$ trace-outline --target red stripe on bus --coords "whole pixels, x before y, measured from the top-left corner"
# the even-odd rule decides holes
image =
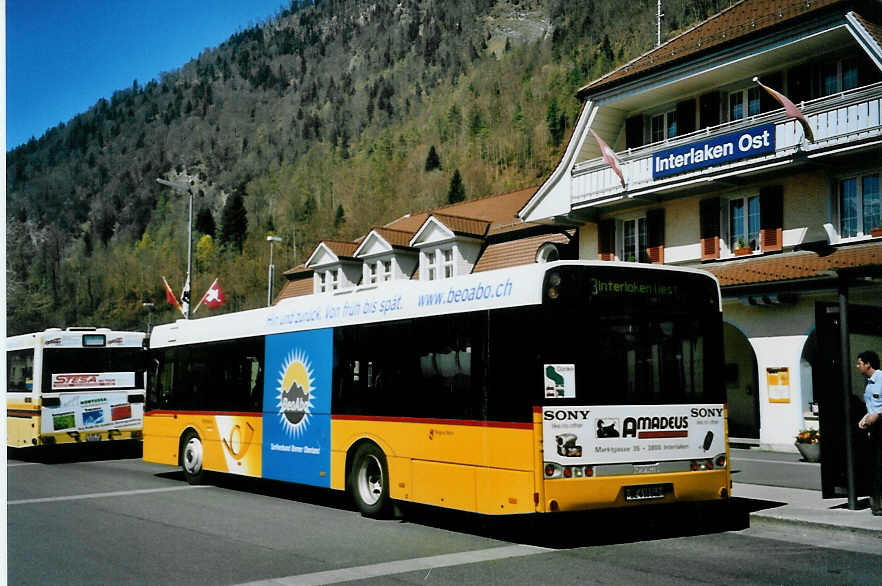
[[[262,416],[262,412],[243,412],[221,411],[207,411],[185,410],[152,410],[145,413],[145,416],[158,415],[174,415],[217,416],[252,416],[250,417]]]
[[[671,438],[688,437],[688,431],[644,431],[637,434],[639,438],[653,439],[658,438]]]
[[[440,425],[455,425],[498,428],[523,429],[533,430],[533,424],[524,422],[505,422],[474,420],[460,420],[427,418],[385,417],[357,415],[331,415],[332,420],[368,421],[410,423],[418,423]]]

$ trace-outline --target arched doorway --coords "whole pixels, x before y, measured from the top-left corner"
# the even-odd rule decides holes
[[[728,411],[729,434],[731,443],[759,444],[760,422],[756,355],[746,336],[736,327],[728,323],[724,323],[724,380],[726,388]]]

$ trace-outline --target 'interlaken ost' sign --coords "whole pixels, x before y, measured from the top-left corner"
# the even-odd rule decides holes
[[[653,179],[658,179],[723,163],[773,152],[775,148],[775,129],[773,124],[768,124],[658,152],[653,157]]]

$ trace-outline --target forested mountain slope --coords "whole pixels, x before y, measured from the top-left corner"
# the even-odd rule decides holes
[[[193,300],[218,276],[229,301],[219,312],[253,308],[265,303],[268,254],[266,235],[273,232],[285,238],[273,261],[283,270],[302,262],[320,238],[351,239],[402,214],[446,203],[453,174],[459,170],[467,199],[510,191],[541,182],[556,162],[579,109],[575,89],[654,46],[656,1],[533,1],[351,0],[293,4],[268,21],[244,30],[178,69],[121,90],[66,123],[7,153],[7,254],[8,334],[54,326],[93,325],[144,329],[144,300],[156,303],[154,323],[179,317],[164,301],[163,274],[179,293],[186,268],[187,197],[157,184],[156,178],[194,183],[196,221]],[[719,0],[688,0],[665,6],[664,38],[727,5]]]

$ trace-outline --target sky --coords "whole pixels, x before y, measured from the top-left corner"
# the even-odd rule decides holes
[[[131,87],[135,79],[142,86],[164,72],[174,71],[208,48],[216,47],[236,32],[264,22],[290,4],[287,0],[6,0],[6,146],[8,151],[87,110],[101,98],[110,99],[115,91]]]

